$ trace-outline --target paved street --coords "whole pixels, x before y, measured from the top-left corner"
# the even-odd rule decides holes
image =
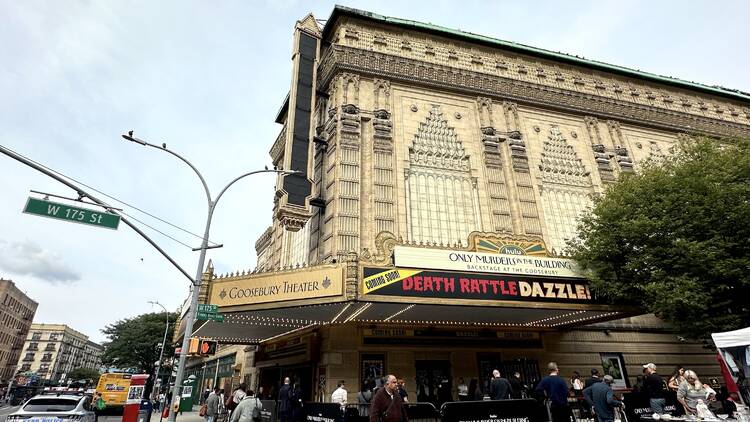
[[[194,412],[184,413],[176,418],[178,422],[202,422],[204,419],[198,415],[197,411]],[[12,407],[4,407],[0,408],[0,422],[5,422],[6,416],[16,411],[19,406]],[[116,415],[114,416],[102,416],[97,420],[100,422],[119,422],[123,419],[121,415]],[[152,414],[151,422],[159,422],[159,414],[157,413]]]
[[[4,407],[0,407],[0,422],[4,422],[5,420],[7,415],[12,413],[16,411],[17,410],[19,406],[7,407],[8,406]],[[5,405],[0,405],[0,406],[4,406]]]

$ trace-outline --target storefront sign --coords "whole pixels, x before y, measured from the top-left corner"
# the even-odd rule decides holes
[[[343,291],[343,267],[323,268],[315,270],[286,273],[272,273],[268,275],[253,276],[245,278],[222,280],[215,281],[211,289],[210,303],[220,306],[230,306],[314,298],[341,295]]]
[[[473,272],[512,274],[553,277],[583,278],[582,274],[578,270],[574,261],[569,259],[555,258],[527,255],[517,254],[489,253],[454,250],[433,249],[403,246],[395,246],[394,251],[394,262],[396,266],[408,268],[424,268]],[[508,253],[512,250],[502,249]]]
[[[586,279],[551,279],[518,275],[483,274],[400,268],[380,268],[364,267],[363,272],[362,293],[369,294],[416,297],[484,300],[501,300],[582,303],[589,303],[593,301]]]

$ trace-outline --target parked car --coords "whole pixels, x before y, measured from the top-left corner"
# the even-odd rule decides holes
[[[91,403],[91,396],[80,394],[59,393],[53,394],[47,393],[33,397],[23,404],[18,410],[7,417],[7,422],[97,422],[98,418]]]

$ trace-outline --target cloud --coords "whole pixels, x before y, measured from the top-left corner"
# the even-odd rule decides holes
[[[51,251],[45,250],[37,244],[29,240],[22,242],[11,242],[0,240],[0,270],[19,275],[29,275],[53,284],[62,283],[72,283],[78,281],[81,277],[79,273],[66,265],[58,254]]]

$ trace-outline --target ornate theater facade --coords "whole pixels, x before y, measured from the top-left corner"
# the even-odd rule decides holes
[[[670,155],[681,138],[698,134],[714,137],[750,135],[750,97],[744,93],[692,83],[436,26],[336,6],[322,30],[310,14],[295,25],[291,89],[276,119],[282,130],[269,151],[275,165],[300,172],[278,177],[272,224],[256,242],[257,268],[219,276],[208,268],[200,301],[217,305],[226,318],[224,322],[201,322],[193,334],[244,348],[243,361],[234,370],[253,385],[268,388],[290,374],[299,382],[308,399],[329,397],[339,379],[348,382],[351,403],[360,383],[386,373],[398,374],[417,397],[432,402],[446,382],[455,389],[458,378],[484,380],[494,368],[520,372],[528,382],[539,378],[547,360],[557,361],[564,376],[596,368],[619,374],[618,385],[630,386],[647,361],[664,368],[685,365],[707,378],[719,375],[712,351],[700,344],[681,341],[661,321],[634,308],[606,304],[593,295],[584,276],[564,254],[567,241],[575,236],[577,220],[597,196],[624,174],[637,171],[644,161]]]

